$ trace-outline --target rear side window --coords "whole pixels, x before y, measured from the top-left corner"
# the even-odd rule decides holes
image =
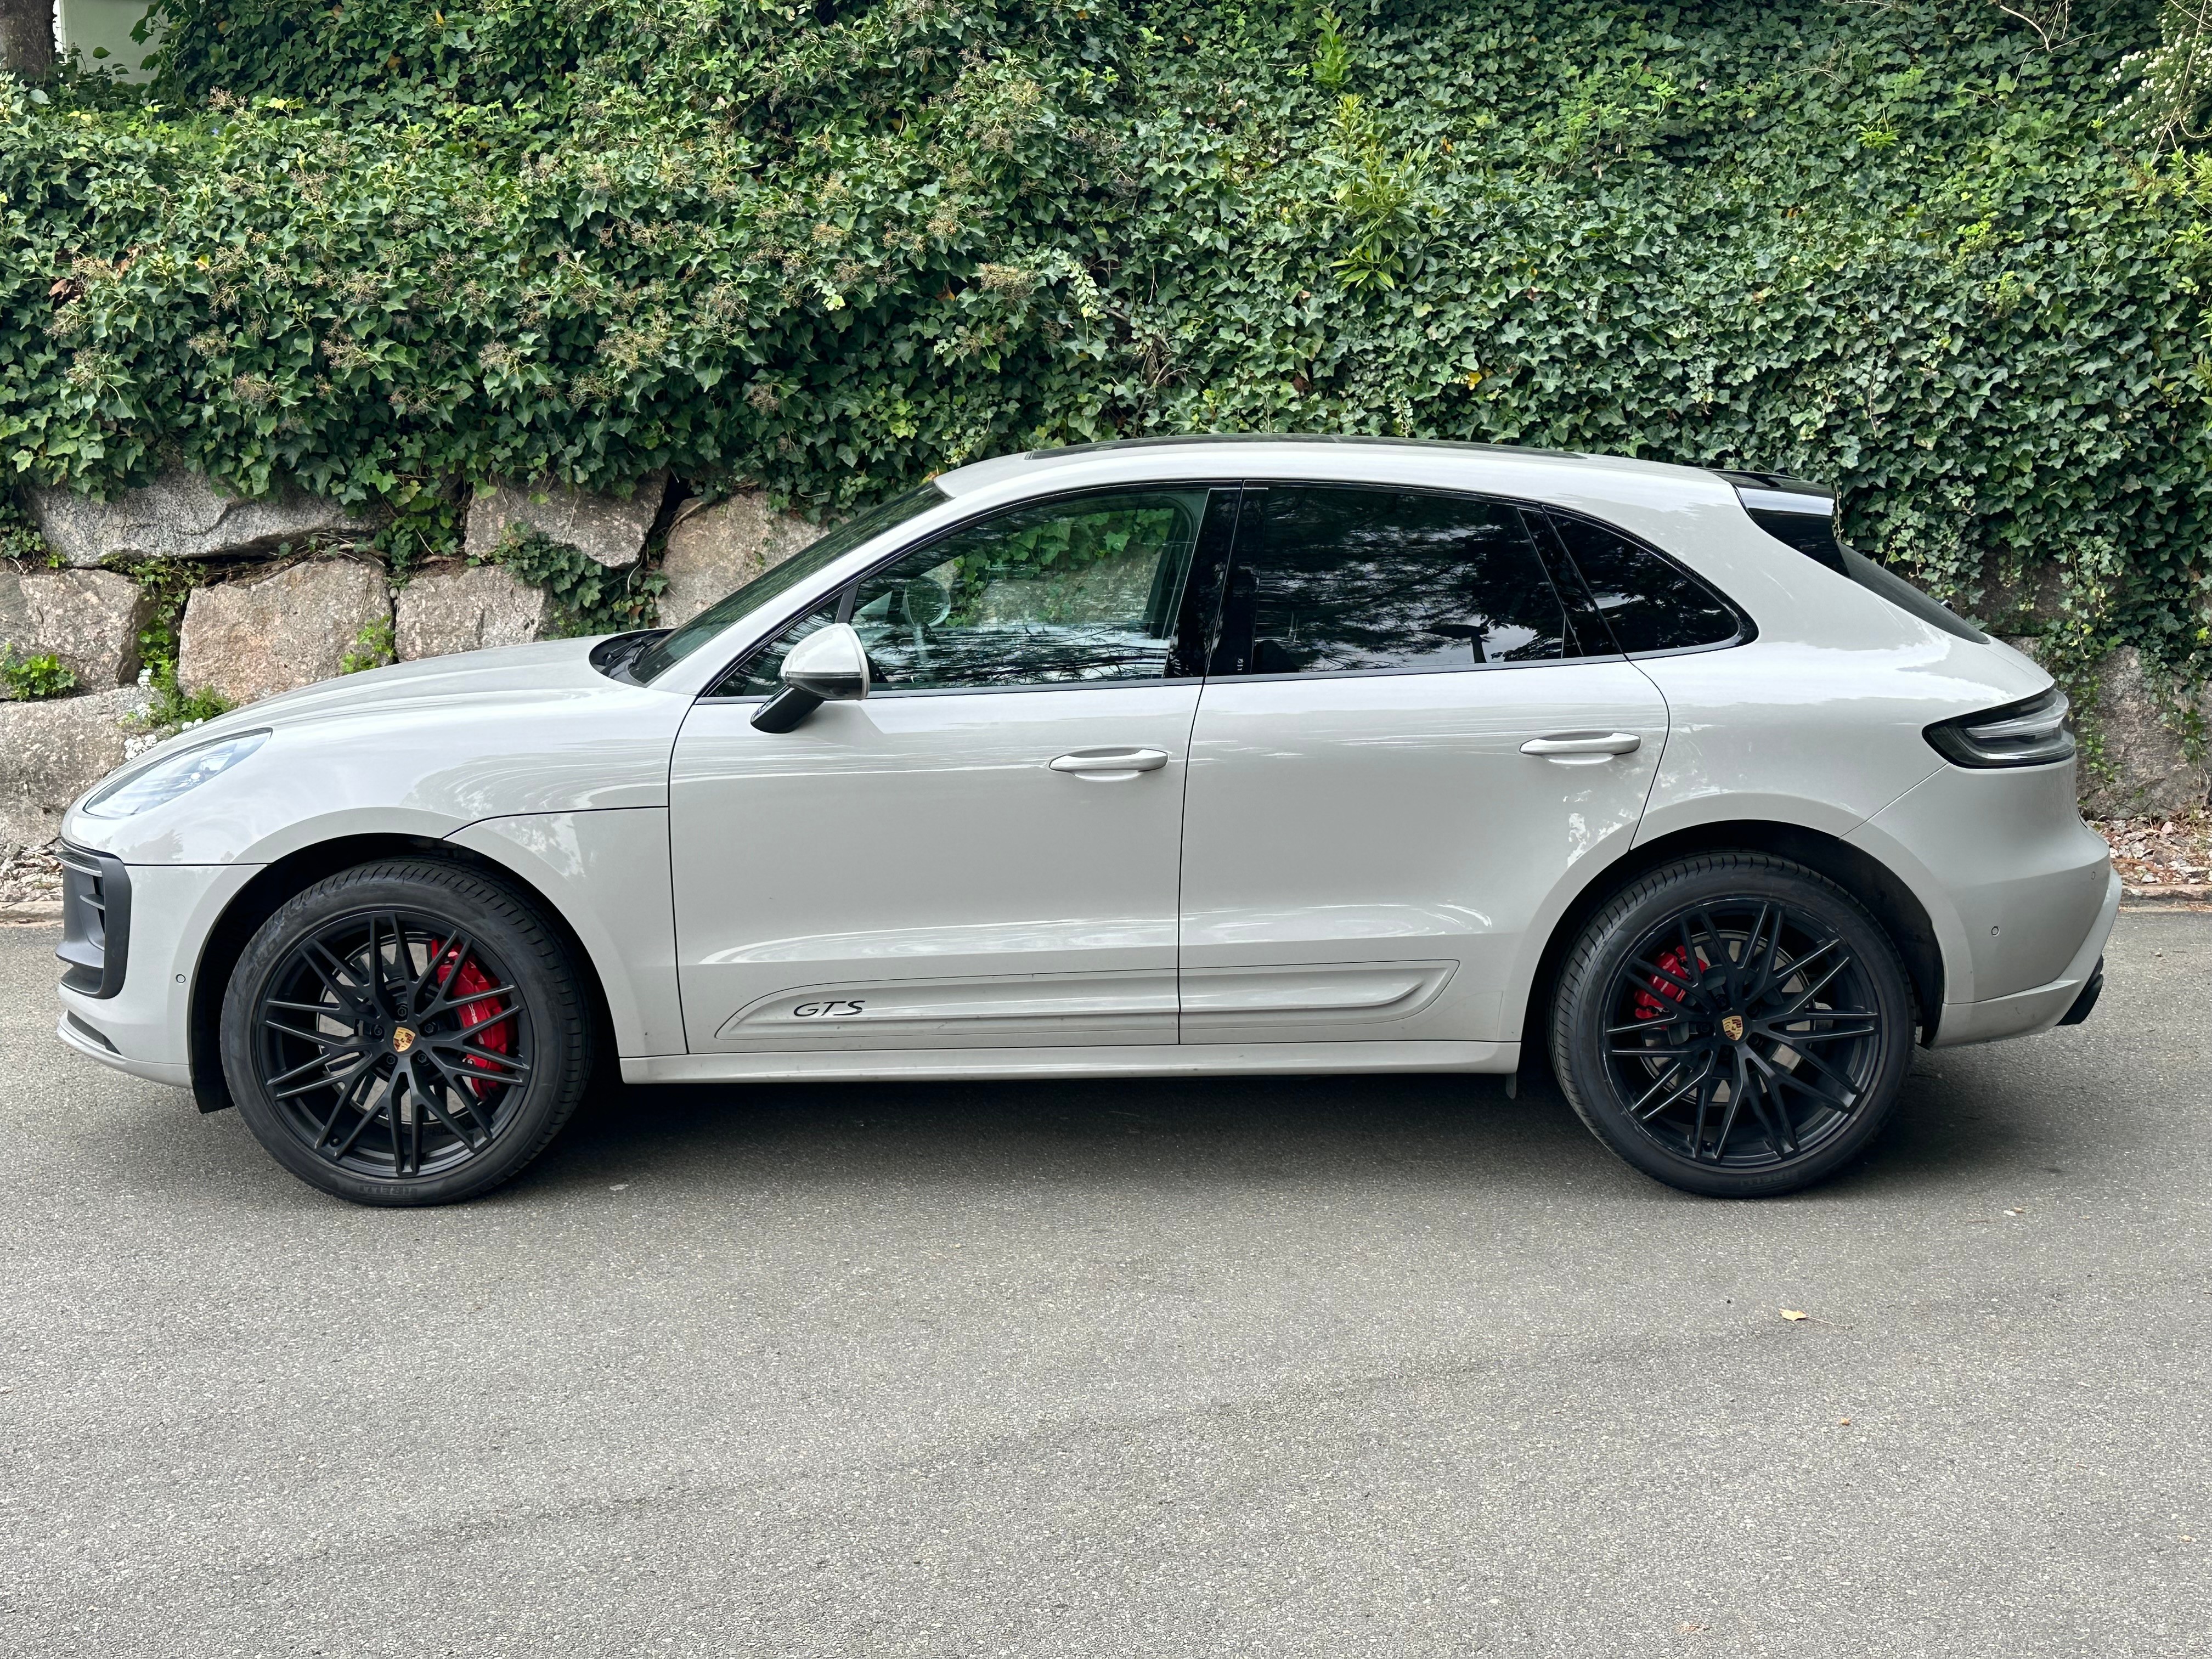
[[[1520,511],[1508,503],[1378,488],[1272,485],[1248,491],[1212,672],[1217,675],[1447,670],[1555,659],[1567,653],[1565,611]]]
[[[1738,612],[1712,590],[1668,560],[1607,525],[1555,512],[1550,518],[1598,610],[1622,651],[1631,654],[1709,647],[1733,643],[1747,635],[1748,629]]]

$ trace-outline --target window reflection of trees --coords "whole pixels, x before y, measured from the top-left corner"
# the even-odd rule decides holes
[[[1725,643],[1735,636],[1741,626],[1733,611],[1664,560],[1606,526],[1561,514],[1553,520],[1622,651],[1634,653]]]
[[[779,690],[781,668],[791,648],[810,634],[835,621],[837,605],[833,599],[791,624],[782,634],[755,651],[727,675],[712,695],[719,696],[767,696]]]
[[[1269,672],[1446,666],[1553,659],[1564,653],[1563,610],[1516,510],[1504,505],[1384,490],[1310,488],[1270,490],[1264,550],[1255,561],[1254,671]]]
[[[1204,501],[1203,491],[1123,495],[1078,508],[1064,503],[1008,514],[934,544],[861,584],[852,616],[886,688],[1014,685],[1159,677],[1165,672],[1175,619]]]

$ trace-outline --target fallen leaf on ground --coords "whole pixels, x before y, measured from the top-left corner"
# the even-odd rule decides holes
[[[1802,1311],[1785,1308],[1779,1310],[1782,1317],[1786,1321],[1798,1322],[1806,1320],[1810,1316]]]

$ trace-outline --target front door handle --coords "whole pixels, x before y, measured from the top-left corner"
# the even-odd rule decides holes
[[[1521,753],[1539,757],[1619,756],[1636,751],[1642,744],[1638,734],[1616,732],[1607,733],[1583,732],[1560,734],[1530,739],[1521,745]]]
[[[1051,770],[1103,781],[1130,777],[1165,768],[1170,757],[1168,752],[1156,749],[1127,747],[1079,750],[1056,757],[1048,763]]]

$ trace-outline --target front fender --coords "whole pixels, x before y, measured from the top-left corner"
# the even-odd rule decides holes
[[[589,957],[604,991],[620,1055],[628,1058],[686,1053],[676,969],[675,938],[666,811],[661,807],[537,814],[480,820],[446,837],[449,843],[483,856],[533,887],[571,927]]]
[[[567,811],[665,807],[668,757],[688,702],[608,681],[602,685],[530,686],[414,700],[397,706],[321,708],[311,717],[272,717],[271,735],[258,750],[230,771],[173,801],[125,819],[89,816],[80,800],[64,818],[63,836],[74,844],[115,854],[128,864],[268,864],[320,843],[351,836],[383,835],[443,839],[470,824],[495,817]]]

